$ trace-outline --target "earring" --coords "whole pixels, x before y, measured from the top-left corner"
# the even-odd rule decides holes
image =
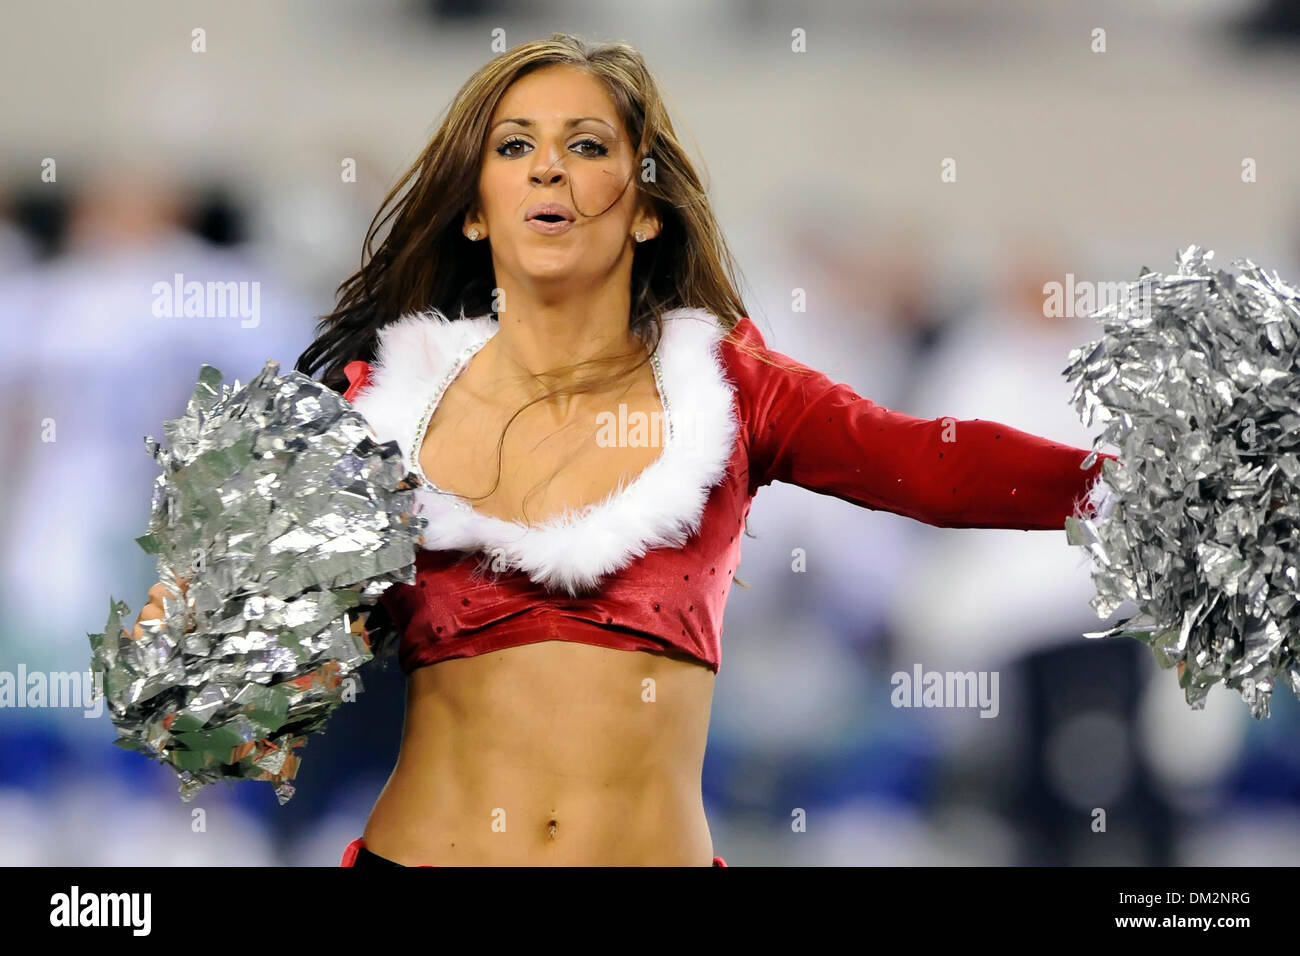
[[[646,237],[644,232],[638,229],[634,234],[635,241],[639,243],[645,241]]]
[[[476,241],[479,237],[479,230],[476,228],[471,228],[468,234],[468,238],[472,241]]]

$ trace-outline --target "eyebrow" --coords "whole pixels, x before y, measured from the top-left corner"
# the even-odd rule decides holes
[[[593,121],[606,126],[612,131],[616,129],[608,122],[598,117],[588,116],[567,119],[563,125],[566,130],[584,121]],[[525,127],[531,127],[537,124],[529,118],[518,117],[520,118],[507,118],[499,121],[490,129],[494,130],[501,125],[512,123]]]

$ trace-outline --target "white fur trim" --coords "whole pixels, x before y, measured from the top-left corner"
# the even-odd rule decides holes
[[[1106,481],[1102,470],[1100,469],[1089,485],[1087,490],[1076,502],[1071,516],[1077,520],[1086,520],[1101,523],[1110,520],[1119,503],[1118,496]]]
[[[1088,497],[1088,501],[1094,520],[1105,522],[1111,518],[1118,503],[1118,497],[1104,478],[1100,471],[1090,486]]]
[[[655,547],[680,547],[697,529],[711,489],[724,477],[739,427],[731,385],[724,372],[718,346],[726,330],[714,315],[703,309],[683,308],[664,314],[664,332],[658,350],[667,423],[661,454],[629,483],[613,491],[602,501],[533,526],[480,513],[462,498],[423,486],[415,493],[429,524],[421,545],[430,550],[459,550],[487,553],[494,569],[520,568],[535,582],[576,595]],[[381,330],[370,384],[354,402],[381,442],[394,440],[417,475],[419,432],[427,404],[499,327],[494,314],[451,320],[436,310],[406,315]]]

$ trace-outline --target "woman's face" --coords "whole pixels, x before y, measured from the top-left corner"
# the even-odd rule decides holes
[[[589,289],[611,279],[629,282],[635,230],[642,230],[649,240],[658,233],[658,223],[635,187],[633,147],[610,97],[599,80],[580,70],[560,65],[538,69],[515,82],[504,95],[490,121],[479,178],[479,208],[466,217],[463,232],[475,228],[490,243],[498,286],[572,285],[576,289]],[[543,202],[561,205],[571,222],[550,227],[545,220],[529,219],[530,211]]]

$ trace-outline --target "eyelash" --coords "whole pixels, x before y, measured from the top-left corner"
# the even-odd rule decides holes
[[[572,145],[578,146],[583,145],[590,145],[596,148],[597,152],[593,154],[583,154],[590,158],[606,157],[610,151],[608,147],[591,138],[586,138]],[[511,155],[507,153],[507,148],[516,143],[528,145],[527,141],[519,137],[511,137],[499,145],[495,150],[498,154],[506,158],[516,158],[519,154]]]

